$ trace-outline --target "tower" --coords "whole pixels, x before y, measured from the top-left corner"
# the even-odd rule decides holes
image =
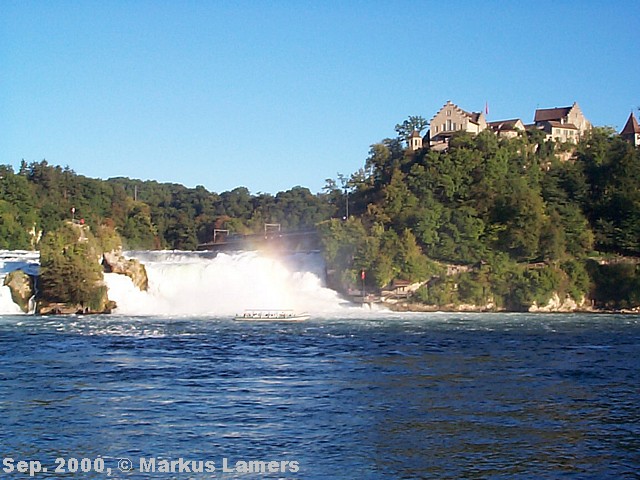
[[[408,142],[408,144],[409,150],[414,151],[421,149],[423,145],[423,140],[418,130],[414,130],[410,136]]]
[[[624,127],[620,133],[620,136],[624,139],[629,142],[635,147],[640,146],[640,127],[632,111]]]

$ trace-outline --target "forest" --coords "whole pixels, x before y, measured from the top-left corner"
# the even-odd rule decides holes
[[[0,249],[39,249],[42,237],[72,219],[95,229],[106,225],[118,231],[126,249],[195,249],[198,244],[212,241],[213,229],[226,229],[238,234],[259,233],[265,223],[280,223],[285,231],[317,229],[321,236],[327,266],[338,288],[345,291],[357,284],[364,269],[368,288],[379,289],[398,279],[423,283],[413,299],[425,303],[439,305],[473,304],[513,310],[547,302],[553,293],[578,300],[585,296],[604,308],[631,308],[640,305],[640,268],[635,260],[640,254],[640,152],[607,128],[595,128],[576,145],[547,141],[540,131],[527,131],[514,138],[499,138],[488,130],[475,136],[465,133],[454,134],[446,151],[439,152],[424,148],[415,152],[405,148],[407,128],[397,124],[398,136],[373,144],[361,170],[326,181],[325,189],[316,195],[300,185],[276,194],[252,194],[245,186],[219,194],[203,188],[125,178],[95,179],[76,174],[71,168],[51,165],[47,161],[22,163],[17,172],[9,165],[0,166]],[[460,267],[453,276],[445,273],[451,264]]]
[[[119,178],[104,180],[90,178],[76,174],[71,168],[49,165],[47,160],[28,164],[24,160],[16,174],[10,165],[0,166],[0,249],[36,249],[41,236],[57,228],[66,220],[81,221],[95,229],[102,224],[113,225],[122,238],[126,249],[169,249],[192,250],[200,243],[211,241],[214,228],[224,228],[239,234],[261,232],[265,223],[280,223],[283,230],[298,230],[312,228],[318,223],[331,217],[333,208],[323,195],[313,195],[307,188],[297,187],[275,195],[265,194],[251,195],[247,188],[241,187],[219,194],[207,191],[204,187],[187,188],[181,185]]]

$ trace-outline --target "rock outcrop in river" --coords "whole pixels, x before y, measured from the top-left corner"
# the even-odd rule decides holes
[[[113,273],[122,274],[128,276],[139,290],[144,291],[148,290],[148,276],[144,265],[136,259],[127,259],[124,257],[121,247],[104,253],[102,262],[105,273]]]
[[[10,287],[13,302],[17,304],[24,313],[28,313],[30,309],[30,300],[34,294],[34,282],[33,278],[22,270],[14,270],[5,276],[4,285]]]

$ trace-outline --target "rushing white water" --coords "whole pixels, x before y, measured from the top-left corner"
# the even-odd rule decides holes
[[[115,301],[118,306],[114,313],[124,315],[233,315],[247,309],[290,309],[298,312],[327,313],[343,311],[347,304],[336,292],[325,287],[324,276],[324,263],[321,255],[317,253],[294,254],[289,256],[271,257],[259,252],[245,252],[230,254],[221,253],[214,255],[208,252],[176,252],[170,251],[156,252],[128,252],[129,257],[138,259],[145,265],[149,280],[149,289],[145,292],[138,291],[127,276],[112,274],[105,275],[109,290],[109,298]]]
[[[262,309],[291,310],[324,315],[362,309],[348,303],[335,292],[325,286],[324,261],[320,253],[302,253],[273,257],[258,252],[220,253],[216,255],[210,252],[141,251],[127,252],[126,257],[139,259],[145,266],[149,280],[149,289],[144,292],[137,289],[127,276],[116,274],[105,274],[105,280],[109,289],[109,298],[117,303],[116,315],[173,315],[186,316],[201,315],[226,316],[241,313],[247,309]],[[5,275],[19,268],[32,275],[37,275],[39,259],[38,252],[0,251],[0,285]],[[23,313],[12,300],[9,287],[0,286],[0,316]]]

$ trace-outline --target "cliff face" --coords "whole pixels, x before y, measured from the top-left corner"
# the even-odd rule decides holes
[[[452,304],[438,305],[428,304],[406,301],[399,301],[397,302],[383,302],[390,310],[405,312],[434,312],[439,311],[462,312],[505,312],[510,310],[503,308],[498,308],[495,304],[491,302],[482,305],[466,304]],[[557,291],[547,303],[539,306],[535,301],[526,311],[533,313],[564,313],[594,311],[588,300],[584,297],[578,302],[570,297],[561,298]]]
[[[24,313],[28,313],[30,309],[29,303],[34,294],[34,283],[32,277],[21,270],[16,270],[7,274],[4,280],[4,285],[10,288],[13,301],[17,304]]]
[[[131,259],[127,260],[123,255],[122,250],[119,248],[108,252],[104,252],[102,263],[105,273],[113,273],[122,274],[128,276],[139,290],[144,291],[148,290],[148,276],[144,265],[135,259]]]
[[[52,302],[44,300],[38,301],[36,312],[40,315],[61,315],[84,314],[106,314],[111,313],[116,306],[116,303],[108,299],[105,286],[105,293],[100,298],[99,303],[94,303],[93,305],[87,306],[83,303],[59,302]]]
[[[579,302],[568,296],[563,299],[561,299],[558,293],[554,293],[552,297],[546,305],[537,305],[535,302],[529,309],[530,312],[555,313],[566,313],[583,311],[592,309],[584,296]]]

